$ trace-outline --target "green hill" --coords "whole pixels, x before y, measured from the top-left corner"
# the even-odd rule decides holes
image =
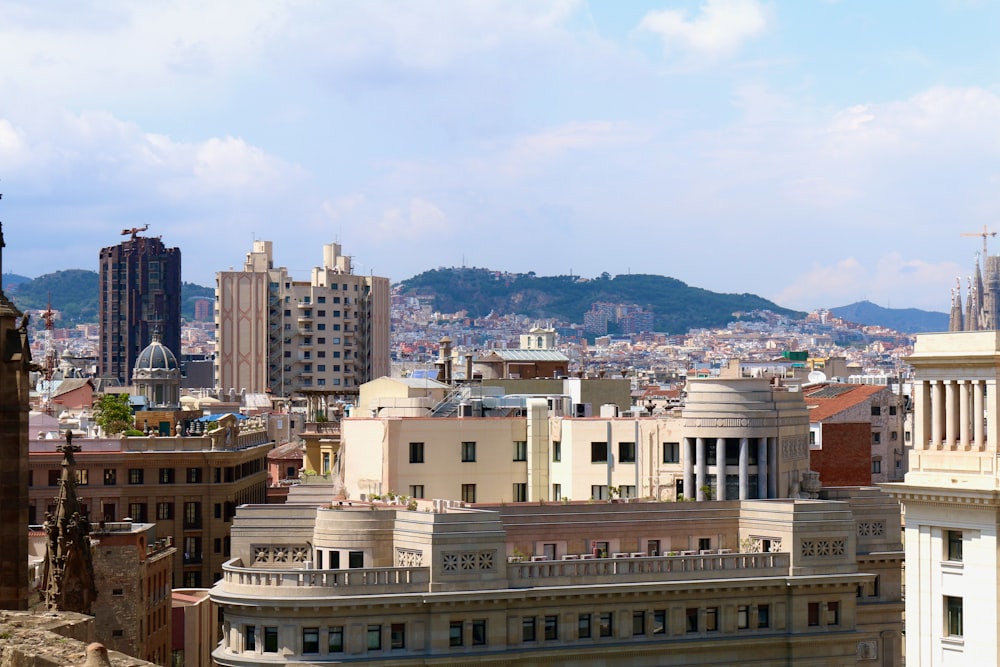
[[[402,294],[432,299],[434,309],[444,313],[467,310],[472,317],[482,317],[490,312],[519,314],[540,319],[553,318],[580,323],[593,302],[634,303],[655,314],[655,330],[670,333],[682,333],[694,328],[723,326],[736,318],[738,313],[766,310],[793,317],[802,317],[801,313],[784,308],[753,294],[723,294],[689,286],[674,278],[644,274],[631,274],[612,277],[606,273],[595,279],[584,279],[574,276],[539,277],[533,273],[512,274],[477,268],[443,268],[425,272],[399,283]]]

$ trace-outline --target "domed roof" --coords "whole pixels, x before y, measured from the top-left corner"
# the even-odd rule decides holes
[[[140,354],[136,362],[134,371],[178,370],[179,366],[176,358],[174,354],[170,349],[163,345],[158,335],[154,334],[151,342]]]

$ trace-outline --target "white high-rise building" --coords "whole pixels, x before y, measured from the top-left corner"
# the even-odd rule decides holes
[[[294,393],[353,393],[361,383],[389,374],[390,287],[388,278],[353,274],[350,257],[341,254],[341,245],[334,243],[323,245],[323,265],[312,269],[309,281],[293,280],[285,267],[273,268],[272,241],[255,241],[242,270],[216,273],[216,346],[215,381],[221,389],[288,396]]]
[[[1000,665],[1000,646],[996,641],[1000,619],[1000,553],[997,537],[1000,520],[1000,396],[997,385],[1000,374],[1000,331],[919,335],[910,362],[914,368],[914,442],[904,483],[882,485],[903,503],[905,516],[906,661],[923,667],[955,665]]]

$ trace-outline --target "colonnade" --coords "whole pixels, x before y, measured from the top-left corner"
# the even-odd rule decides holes
[[[686,437],[683,441],[683,483],[685,496],[699,501],[706,500],[705,488],[709,486],[709,474],[716,475],[716,500],[737,499],[727,498],[726,479],[728,471],[734,468],[738,476],[738,500],[753,498],[777,498],[777,477],[776,473],[777,453],[777,439],[773,437],[739,438],[739,456],[737,466],[726,466],[726,438],[715,438],[715,462],[708,461],[708,444],[713,439],[701,437],[694,438]],[[756,474],[756,496],[751,496],[751,468]],[[756,464],[751,464],[751,447],[756,454]]]
[[[922,415],[922,434],[918,435],[916,443],[917,448],[979,450],[985,450],[988,439],[987,417],[989,413],[987,402],[990,394],[995,393],[988,390],[988,384],[995,390],[995,381],[976,379],[934,379],[915,382],[914,393],[918,408],[915,413]]]

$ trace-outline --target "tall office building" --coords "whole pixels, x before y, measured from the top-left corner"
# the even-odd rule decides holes
[[[100,341],[99,374],[103,377],[114,377],[124,384],[130,384],[132,370],[141,351],[150,344],[154,332],[158,331],[164,345],[179,356],[180,352],[181,253],[179,248],[166,248],[159,237],[142,237],[137,234],[144,229],[123,230],[123,234],[131,234],[131,238],[118,245],[104,248],[100,252],[100,299],[99,303]]]
[[[355,393],[359,384],[389,374],[389,345],[390,307],[388,278],[353,274],[350,257],[341,255],[341,245],[334,243],[323,245],[323,265],[312,269],[309,281],[293,281],[285,267],[273,268],[272,241],[254,241],[252,252],[248,253],[243,270],[216,273],[216,385],[222,389],[287,396],[296,393]]]

